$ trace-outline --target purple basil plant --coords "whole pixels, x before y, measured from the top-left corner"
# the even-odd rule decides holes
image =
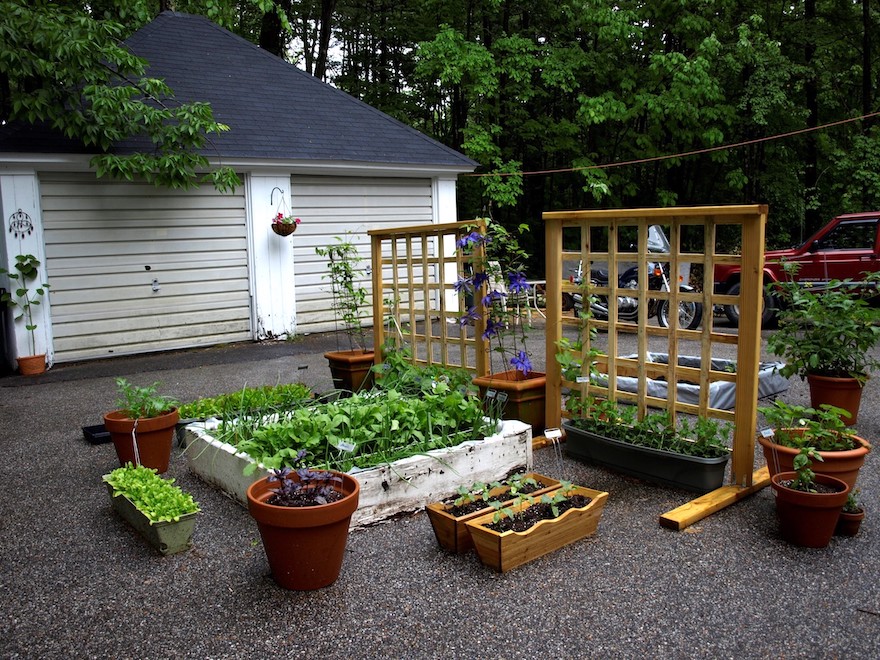
[[[306,450],[300,450],[292,462],[294,466],[270,470],[268,482],[279,482],[279,487],[271,490],[273,494],[267,503],[278,506],[298,507],[323,505],[341,499],[342,495],[334,486],[342,485],[342,479],[339,475],[326,471],[316,471],[308,468],[295,466],[303,461],[306,454]],[[290,478],[291,474],[295,474],[299,479]]]

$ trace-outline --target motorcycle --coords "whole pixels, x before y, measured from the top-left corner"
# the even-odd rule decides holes
[[[703,310],[701,302],[680,301],[678,315],[679,327],[685,329],[696,329],[701,323]],[[648,290],[670,292],[670,278],[667,273],[668,265],[660,262],[649,262]],[[637,296],[618,296],[617,303],[618,321],[637,322],[639,302]],[[661,227],[657,225],[651,225],[648,232],[648,251],[655,253],[668,253],[670,248],[668,240]],[[650,299],[649,303],[648,318],[656,315],[660,327],[669,327],[670,302],[666,300]],[[592,295],[590,302],[590,309],[594,318],[605,320],[609,318],[608,302],[605,296]],[[632,266],[624,271],[618,278],[618,289],[638,289],[638,266]],[[590,286],[605,287],[609,286],[609,275],[607,270],[591,267],[590,276]],[[579,291],[570,294],[575,313],[579,314],[583,306],[583,293]],[[581,284],[583,280],[583,263],[578,265],[578,273],[570,279],[576,284]],[[685,284],[679,284],[679,290],[683,292],[693,292],[694,288]]]

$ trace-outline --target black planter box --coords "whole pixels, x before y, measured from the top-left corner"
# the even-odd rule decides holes
[[[579,429],[565,422],[563,426],[566,432],[566,453],[573,458],[596,464],[651,482],[699,493],[705,493],[719,488],[723,485],[725,469],[730,456],[707,458],[678,454],[626,443]]]
[[[81,427],[83,432],[84,438],[91,444],[95,445],[107,443],[111,441],[110,433],[106,431],[104,424]]]

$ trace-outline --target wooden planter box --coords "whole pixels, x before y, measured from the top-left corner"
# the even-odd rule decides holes
[[[124,495],[113,497],[113,488],[110,484],[106,484],[111,501],[111,506],[116,513],[127,522],[152,546],[163,555],[169,555],[188,550],[192,544],[192,537],[198,512],[187,514],[181,517],[179,521],[149,523],[149,519]]]
[[[729,455],[715,458],[706,458],[669,452],[627,443],[579,429],[568,423],[562,423],[566,434],[566,453],[575,458],[600,465],[651,482],[699,493],[709,492],[722,486]]]
[[[588,505],[579,509],[570,509],[557,518],[541,521],[524,532],[507,531],[502,533],[496,532],[483,525],[493,523],[494,511],[468,521],[466,525],[482,563],[500,572],[506,572],[518,566],[593,534],[597,527],[609,493],[582,487],[575,487],[571,494],[580,494],[592,499]],[[529,508],[527,503],[523,508]]]
[[[467,515],[456,517],[447,512],[447,505],[442,502],[430,503],[425,509],[438,542],[445,549],[457,553],[463,553],[473,548],[473,542],[466,526],[466,522],[494,511],[491,505]],[[557,489],[561,483],[557,480],[537,473],[527,473],[524,478],[533,478],[548,485],[545,487],[535,491],[529,495],[536,496]],[[499,487],[489,491],[490,497],[507,492],[508,487]],[[506,501],[505,506],[510,504]]]
[[[353,527],[377,522],[399,513],[418,510],[430,503],[452,496],[462,482],[490,482],[501,479],[514,470],[532,467],[532,436],[530,427],[521,421],[504,421],[497,433],[482,440],[465,442],[455,447],[435,450],[369,469],[352,472],[360,483],[360,503],[352,518]],[[212,437],[204,424],[193,424],[185,430],[186,456],[190,470],[203,480],[216,486],[245,507],[247,503],[246,492],[250,485],[268,473],[261,466],[250,475],[243,475],[243,469],[255,462],[250,456]]]

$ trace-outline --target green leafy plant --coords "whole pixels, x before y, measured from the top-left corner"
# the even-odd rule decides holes
[[[230,419],[269,409],[283,410],[305,405],[312,402],[311,392],[308,387],[300,383],[291,383],[271,386],[244,388],[238,391],[213,397],[202,398],[178,407],[182,419],[203,419],[211,417]]]
[[[24,320],[25,327],[29,334],[31,355],[36,354],[36,340],[35,331],[38,327],[33,318],[33,307],[41,305],[40,300],[46,293],[51,285],[44,282],[31,290],[31,286],[39,280],[39,267],[41,262],[31,254],[23,255],[16,255],[16,261],[13,267],[17,272],[12,272],[0,267],[0,274],[4,274],[15,282],[14,287],[14,296],[9,292],[4,293],[0,298],[0,302],[5,302],[18,308],[19,312],[15,317],[15,321]]]
[[[125,496],[147,517],[150,523],[178,521],[183,515],[199,512],[199,507],[190,494],[183,491],[174,484],[174,479],[164,479],[157,474],[156,470],[139,465],[128,464],[116,469],[109,474],[103,476],[103,480],[112,486],[114,497]]]
[[[170,397],[158,394],[158,388],[161,383],[156,382],[148,386],[138,386],[131,383],[126,379],[121,377],[116,379],[116,383],[120,396],[116,403],[117,407],[130,419],[150,418],[160,416],[169,412],[178,405],[177,401]]]
[[[793,465],[796,476],[788,485],[791,489],[807,492],[817,492],[815,478],[815,474],[812,468],[812,461],[823,461],[822,457],[814,447],[802,447],[797,455],[793,458]]]
[[[843,507],[843,512],[853,514],[861,513],[863,509],[858,501],[859,490],[854,488],[848,495],[847,500]]]
[[[796,375],[803,379],[809,374],[834,377],[853,377],[864,383],[870,370],[877,368],[880,364],[869,352],[880,340],[880,313],[862,296],[862,290],[880,283],[880,272],[868,273],[864,282],[834,280],[820,288],[812,288],[806,283],[793,280],[800,264],[786,263],[783,271],[791,277],[784,281],[768,285],[768,293],[777,297],[784,303],[778,313],[779,329],[768,338],[768,348],[787,362],[780,372],[787,377]]]
[[[855,438],[854,431],[842,421],[842,416],[849,416],[849,412],[824,403],[819,409],[789,404],[777,399],[771,406],[758,407],[758,411],[763,414],[767,423],[774,431],[774,442],[787,447],[798,449],[809,446],[816,447],[818,451],[841,451],[853,449],[859,446]]]
[[[359,265],[363,260],[352,240],[352,234],[348,231],[344,238],[336,236],[335,243],[325,247],[315,247],[316,254],[328,260],[328,272],[323,277],[331,280],[332,306],[337,324],[341,320],[351,350],[366,348],[366,334],[362,324],[362,316],[361,309],[367,298],[367,290],[357,281],[360,271]]]
[[[412,349],[408,346],[397,347],[389,343],[383,347],[383,362],[372,367],[375,377],[375,387],[384,390],[395,390],[406,396],[417,396],[423,393],[439,393],[449,391],[457,391],[463,394],[476,396],[479,390],[472,382],[473,375],[465,369],[445,366],[437,364],[427,365],[415,365],[412,360]]]

